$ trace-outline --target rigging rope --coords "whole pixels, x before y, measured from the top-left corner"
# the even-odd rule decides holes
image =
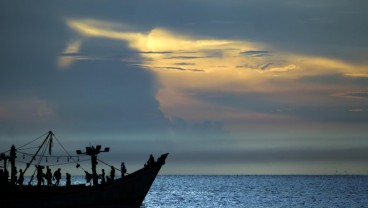
[[[26,146],[32,143],[48,134],[49,133],[44,133],[44,134],[29,142],[17,148],[17,149],[21,149]],[[1,152],[4,153],[8,152],[11,150],[6,150],[8,151]],[[39,146],[37,147],[33,147],[35,148],[39,148]],[[25,148],[28,149],[30,148]]]
[[[19,149],[20,149],[27,145],[32,143],[37,140],[43,137],[48,134],[48,133],[49,132],[45,133],[37,138],[19,147]]]
[[[71,156],[69,153],[56,136],[50,131],[46,133],[27,143],[23,145],[16,149],[17,154],[18,153],[23,154],[23,158],[24,160],[24,155],[31,156],[34,158],[30,161],[32,162],[26,162],[18,160],[15,161],[27,164],[27,168],[25,170],[30,166],[33,165],[37,166],[41,164],[42,161],[48,148],[50,156],[46,156],[46,163],[47,161],[47,157],[54,158],[68,158],[68,162],[63,163],[53,164],[47,165],[50,166],[63,165],[73,163],[77,164],[76,168],[80,167],[84,172],[88,172],[78,163],[81,162],[87,161],[90,159],[79,160],[79,157],[83,157],[85,155]],[[55,138],[57,142],[67,155],[65,156],[52,156],[51,153],[51,148],[53,145],[52,137],[54,137]],[[51,134],[49,139],[45,145],[44,142],[41,146],[31,147],[25,147],[28,145],[38,140],[48,134]],[[35,149],[38,148],[42,151],[39,155],[37,150],[36,154],[32,154],[25,152],[19,150],[24,150]],[[29,182],[29,184],[31,183],[37,171],[36,167],[33,173]],[[97,159],[97,160],[106,165],[111,166],[113,166],[101,160]],[[32,161],[37,155],[38,159],[34,164]],[[116,170],[121,171],[119,168],[115,168]],[[69,162],[69,158],[70,159],[74,162]],[[76,157],[78,158],[78,162],[76,161]],[[4,153],[11,151],[9,150],[5,152]]]
[[[99,159],[96,160],[106,165],[111,167],[112,165],[109,164]],[[121,170],[117,168],[114,166],[115,170],[121,171]]]
[[[57,137],[55,135],[54,138],[55,138],[57,142],[67,154],[68,157],[73,160],[74,163],[77,164],[77,168],[80,167],[85,173],[86,171],[74,158],[74,156],[73,158],[61,143]]]
[[[66,157],[72,158],[85,157],[88,155],[79,155],[75,156],[65,155],[49,155],[45,157],[52,158],[65,158],[63,157],[68,158]],[[29,156],[33,156],[34,154],[29,153],[16,150],[17,153],[22,154]],[[39,154],[35,156],[40,156]]]

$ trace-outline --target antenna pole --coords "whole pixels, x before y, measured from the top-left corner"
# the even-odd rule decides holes
[[[97,155],[102,152],[109,152],[109,148],[107,147],[103,150],[101,150],[101,145],[97,145],[96,147],[93,146],[87,147],[86,146],[86,150],[87,151],[83,152],[80,150],[76,150],[76,152],[79,156],[81,154],[85,155],[89,155],[91,157],[92,173],[93,185],[96,186],[98,185],[98,177],[96,169],[97,163],[98,165],[97,159]]]

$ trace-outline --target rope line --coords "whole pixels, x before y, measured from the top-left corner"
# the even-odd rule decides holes
[[[49,133],[47,132],[37,138],[19,147],[19,148],[23,148],[23,147],[28,145],[29,144],[30,144],[43,137]]]
[[[65,158],[63,157],[68,158],[66,157],[73,158],[84,157],[88,155],[82,155],[78,156],[80,155],[75,156],[65,155],[54,155],[56,156],[52,155],[50,155],[45,157],[51,158],[55,158],[59,157],[60,158]],[[34,154],[29,153],[16,150],[17,153],[23,154],[29,156],[33,156]],[[37,155],[35,156],[42,156],[39,154]]]

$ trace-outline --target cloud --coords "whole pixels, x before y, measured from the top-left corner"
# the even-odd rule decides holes
[[[171,56],[164,58],[167,59],[174,59],[179,60],[194,59],[202,59],[211,58],[214,56],[209,56],[205,55],[207,56]]]
[[[268,45],[244,40],[220,39],[204,39],[158,27],[146,31],[130,30],[121,28],[136,28],[123,23],[120,27],[117,23],[105,23],[97,20],[69,19],[67,23],[77,34],[90,38],[100,38],[124,42],[141,57],[139,65],[155,72],[160,84],[156,96],[164,113],[168,118],[179,117],[189,120],[198,120],[199,118],[211,120],[219,120],[234,116],[212,113],[228,107],[224,102],[209,102],[203,95],[210,95],[214,92],[236,96],[252,91],[256,94],[274,94],[286,99],[284,103],[273,96],[265,100],[261,99],[258,104],[246,105],[247,109],[237,105],[230,106],[244,118],[282,118],[278,115],[289,117],[295,117],[309,120],[338,121],[346,118],[355,120],[351,115],[346,115],[347,110],[339,106],[337,111],[332,111],[323,105],[319,108],[315,106],[307,106],[301,103],[297,104],[286,96],[289,90],[281,82],[290,83],[296,92],[291,95],[297,99],[301,99],[297,92],[303,93],[308,92],[312,94],[319,91],[314,89],[319,87],[323,89],[328,84],[320,82],[309,91],[303,77],[318,77],[333,74],[343,75],[360,73],[366,70],[365,66],[347,63],[340,60],[324,57],[299,54],[291,54]],[[310,97],[314,103],[321,103],[321,100],[328,100],[318,93]],[[238,103],[239,100],[231,100],[232,103]],[[324,96],[328,97],[331,92],[327,92]],[[192,72],[207,72],[205,73],[190,73]],[[264,109],[259,110],[264,105]],[[346,112],[340,114],[336,112]]]
[[[57,63],[58,67],[62,69],[66,69],[78,59],[80,59],[80,54],[79,56],[80,49],[82,42],[81,40],[75,40],[71,42],[70,42],[64,50],[60,56]]]
[[[368,91],[361,91],[359,92],[346,92],[336,93],[331,96],[333,96],[345,98],[354,99],[368,99]]]
[[[290,120],[294,119],[324,122],[340,122],[358,120],[365,123],[365,118],[358,118],[350,114],[348,109],[340,105],[332,109],[325,105],[317,106],[321,102],[333,102],[327,98],[332,92],[327,90],[327,83],[319,82],[317,78],[332,74],[343,75],[359,73],[367,69],[363,66],[355,65],[331,58],[289,53],[273,48],[269,45],[242,40],[220,39],[202,39],[192,35],[178,34],[177,32],[161,28],[154,28],[145,32],[120,28],[135,28],[124,24],[120,27],[115,23],[104,24],[100,21],[94,20],[87,20],[69,19],[68,24],[72,29],[86,37],[109,39],[124,42],[141,57],[139,65],[153,71],[159,80],[160,84],[156,96],[166,117],[171,118],[179,117],[192,122],[199,121],[204,119],[226,121],[225,125],[232,125],[240,118],[247,121],[255,120]],[[319,93],[312,87],[307,87],[307,77],[314,77],[319,86],[326,86],[326,90],[320,89]],[[270,98],[249,96],[249,91],[253,91],[253,94],[270,95]],[[215,100],[207,98],[214,92],[219,96]],[[291,91],[284,86],[288,85],[296,92],[285,96]],[[296,103],[307,99],[303,97],[308,97],[308,104]],[[226,94],[233,99],[219,97]],[[207,72],[205,73],[191,73],[193,72]],[[241,102],[245,105],[240,107]],[[301,79],[301,83],[296,82]],[[315,93],[313,97],[311,93]]]
[[[4,101],[0,101],[0,122],[13,121],[21,122],[32,123],[38,120],[42,120],[46,121],[51,119],[56,116],[56,112],[53,106],[49,103],[47,101],[36,98],[31,98],[27,99],[21,100]]]
[[[352,73],[348,74],[345,74],[345,76],[354,77],[364,78],[368,78],[368,74],[366,73]]]
[[[195,63],[181,62],[179,63],[174,63],[174,65],[186,66],[190,65],[191,66],[195,65]]]
[[[271,56],[273,52],[265,50],[251,50],[249,51],[245,51],[240,53],[240,54],[252,57],[258,57]]]
[[[184,71],[199,72],[205,72],[205,70],[197,69],[189,69],[181,67],[156,67],[159,68],[166,70],[175,70]]]

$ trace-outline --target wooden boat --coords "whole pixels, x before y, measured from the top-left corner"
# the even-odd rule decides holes
[[[39,208],[50,207],[56,208],[73,207],[140,207],[151,186],[165,161],[169,153],[161,155],[155,162],[151,156],[143,168],[117,179],[108,181],[103,184],[98,184],[98,177],[96,173],[97,155],[101,152],[107,151],[110,149],[101,150],[101,146],[94,147],[87,147],[85,152],[78,150],[77,153],[87,155],[91,157],[93,186],[87,186],[84,184],[64,186],[26,185],[19,185],[14,180],[14,173],[11,173],[10,180],[1,183],[2,194],[0,194],[0,207],[8,208],[23,207],[35,207]],[[12,158],[12,150],[9,156],[2,154],[1,159],[4,160],[4,169],[6,169],[6,160],[9,160],[12,166],[10,170],[14,170],[14,158]],[[45,141],[51,138],[54,133],[50,132],[41,146],[52,143]],[[28,168],[34,159],[33,156],[31,162],[27,164]],[[12,149],[15,149],[13,145]]]

